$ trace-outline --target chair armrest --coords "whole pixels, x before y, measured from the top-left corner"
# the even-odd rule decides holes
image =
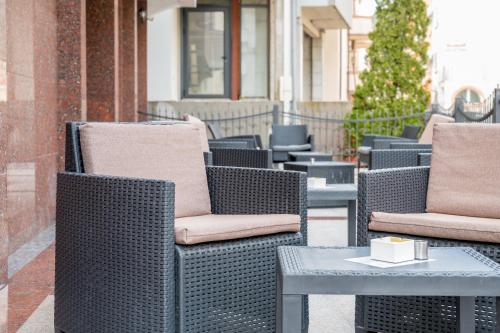
[[[209,139],[208,141],[210,149],[215,148],[226,148],[241,149],[245,149],[249,148],[249,144],[248,141],[243,139],[239,140],[235,140],[215,139]]]
[[[213,214],[290,214],[301,215],[301,230],[305,239],[307,239],[307,175],[301,172],[274,170],[241,168],[219,167],[207,167],[207,174]]]
[[[432,154],[430,153],[419,153],[418,156],[418,166],[430,166],[431,164],[431,158]]]
[[[59,173],[57,179],[56,225],[55,318],[56,327],[67,332],[74,331],[92,332],[98,326],[114,332],[123,332],[130,328],[168,332],[175,330],[174,229],[174,186],[173,182],[69,173]],[[71,323],[84,326],[70,327]],[[79,318],[72,321],[67,318]]]
[[[432,144],[426,144],[410,142],[398,141],[394,142],[394,141],[389,144],[389,148],[392,149],[432,149]]]
[[[212,166],[213,164],[213,156],[212,152],[204,152],[204,161],[206,166]]]
[[[372,212],[405,213],[421,213],[425,212],[429,169],[428,167],[413,167],[409,168],[392,169],[363,172],[359,175],[358,188],[357,238],[357,244],[360,246],[367,246],[368,223]]]
[[[242,149],[220,148],[212,148],[211,150],[213,157],[213,166],[220,166],[241,167],[250,168],[257,168],[272,169],[272,150],[250,149]]]
[[[432,151],[427,149],[415,149],[411,150],[401,149],[382,149],[380,150],[371,150],[369,154],[369,169],[372,170],[394,168],[413,167],[418,166],[418,153],[429,153]]]
[[[222,138],[226,140],[239,140],[243,139],[248,141],[251,146],[249,146],[249,148],[262,149],[262,142],[259,135],[240,135],[236,136],[232,136]]]
[[[308,136],[307,141],[311,146],[311,151],[314,151],[315,149],[315,145],[314,134],[313,136],[312,134]]]
[[[417,143],[417,141],[412,139],[398,138],[388,138],[390,139],[385,138],[381,139],[382,138],[377,138],[373,140],[373,149],[390,149],[390,145],[393,143]]]
[[[392,140],[399,140],[403,139],[401,137],[393,136],[382,135],[374,134],[364,134],[362,138],[362,146],[368,146],[373,148],[373,141],[377,139],[383,140],[381,139]]]

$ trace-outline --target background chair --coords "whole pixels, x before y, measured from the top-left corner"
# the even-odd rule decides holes
[[[224,141],[242,141],[247,143],[246,149],[247,148],[260,149],[264,149],[260,135],[248,135],[228,136],[224,136],[218,124],[211,122],[206,122],[207,127],[213,138],[209,140],[209,142]]]
[[[136,332],[140,331],[171,332],[275,332],[276,280],[276,247],[282,245],[304,245],[307,239],[306,175],[297,172],[221,167],[206,167],[212,214],[292,214],[300,216],[300,232],[287,232],[247,238],[190,245],[174,244],[174,183],[166,181],[86,174],[81,154],[78,122],[67,125],[77,130],[66,132],[66,172],[58,174],[56,241],[55,323],[57,332]],[[307,322],[307,301],[305,297],[304,316]]]
[[[401,142],[404,143],[417,143],[418,132],[420,131],[420,127],[416,126],[406,125],[401,135],[402,136],[390,136],[374,134],[367,134],[363,135],[362,141],[362,145],[358,147],[357,151],[358,153],[358,171],[362,163],[369,165],[370,151],[374,149],[389,149],[391,143]]]
[[[309,151],[314,151],[314,135],[308,135],[307,125],[272,125],[272,133],[269,140],[271,149],[273,152],[273,162],[277,163],[281,162],[285,162],[289,160],[288,152]]]
[[[397,140],[375,140],[377,148],[369,149],[368,152],[369,155],[367,163],[370,170],[416,166],[421,165],[430,165],[430,160],[426,159],[420,162],[419,158],[419,154],[431,153],[432,147],[433,130],[435,125],[441,123],[454,123],[454,118],[449,117],[437,114],[433,114],[429,119],[417,143]],[[412,135],[416,131],[412,129]]]

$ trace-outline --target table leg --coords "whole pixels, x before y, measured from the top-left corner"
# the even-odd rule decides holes
[[[466,296],[468,297],[459,297],[458,301],[457,318],[460,333],[475,333],[475,297]]]
[[[357,230],[356,221],[356,200],[349,200],[348,203],[348,246],[356,246],[356,234]]]
[[[277,325],[277,333],[301,333],[302,329],[302,322],[303,316],[302,311],[303,299],[302,295],[281,295],[279,302],[278,300]]]

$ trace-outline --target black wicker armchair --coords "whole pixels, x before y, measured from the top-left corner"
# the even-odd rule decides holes
[[[308,130],[306,125],[272,125],[272,133],[269,140],[271,149],[273,152],[273,162],[279,163],[288,161],[289,159],[288,152],[310,151],[314,151],[314,135],[308,135]]]
[[[369,246],[370,239],[388,236],[395,236],[427,240],[431,246],[454,246],[471,247],[496,262],[500,262],[500,239],[493,230],[499,214],[494,208],[499,199],[498,180],[490,177],[498,162],[491,161],[491,153],[498,150],[494,144],[500,136],[500,126],[495,129],[486,127],[491,125],[481,125],[468,132],[461,132],[464,128],[456,128],[455,140],[451,140],[452,136],[443,136],[440,142],[453,147],[439,150],[436,142],[433,154],[435,161],[431,167],[411,167],[369,171],[360,174],[358,187],[357,246]],[[356,326],[359,331],[390,332],[458,332],[456,320],[457,306],[456,299],[452,297],[404,297],[358,296],[356,300]],[[496,320],[496,300],[490,297],[476,297],[476,332],[498,332]],[[477,202],[471,201],[474,195],[481,197],[489,212],[484,215],[465,214],[462,210],[469,209],[481,211]],[[381,224],[376,218],[391,216],[399,220],[394,224]],[[445,206],[453,199],[452,210],[440,212],[435,201]],[[421,164],[430,162],[430,154],[420,153]],[[487,222],[471,216],[489,217]],[[411,218],[426,218],[422,223]],[[449,156],[454,156],[453,164],[449,163]],[[493,188],[493,193],[487,191],[483,188]],[[478,154],[476,144],[482,147]],[[468,193],[461,193],[462,189],[468,189]],[[432,181],[429,173],[433,167]],[[472,223],[486,223],[479,226]],[[461,179],[457,183],[451,179]],[[446,178],[449,172],[451,178]],[[432,201],[428,200],[432,194]]]
[[[417,143],[418,134],[421,128],[417,126],[413,126],[407,125],[404,129],[401,136],[391,136],[372,134],[367,134],[363,135],[362,142],[361,146],[358,147],[358,170],[362,163],[369,165],[370,151],[376,149],[389,149],[392,143]]]
[[[224,136],[218,124],[211,122],[207,122],[207,127],[212,136],[213,139],[210,139],[209,142],[224,141],[231,141],[246,142],[246,147],[244,148],[263,149],[264,147],[260,135],[246,135],[228,136]]]
[[[94,175],[85,173],[79,142],[79,131],[66,131],[66,171],[58,174],[56,235],[55,322],[56,332],[197,332],[275,332],[276,262],[276,247],[283,245],[305,245],[307,240],[306,175],[298,172],[207,166],[206,171],[212,214],[292,214],[300,216],[300,232],[286,232],[263,236],[190,245],[174,244],[174,203],[175,183],[165,181]],[[303,314],[307,319],[307,305]],[[75,122],[67,126],[79,126]]]

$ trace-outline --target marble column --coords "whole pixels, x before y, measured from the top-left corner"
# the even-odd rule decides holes
[[[118,5],[119,16],[118,19],[118,55],[118,68],[119,106],[119,121],[137,121],[137,105],[138,101],[137,94],[137,47],[137,28],[138,18],[137,1],[119,0]]]
[[[147,110],[147,39],[147,22],[140,20],[137,23],[137,75],[138,97],[138,103],[137,110],[146,114]],[[147,6],[148,0],[137,0],[137,6],[139,10],[143,9],[147,12],[148,7]],[[143,114],[139,114],[138,117],[139,120],[145,120],[146,116]]]
[[[57,26],[58,74],[58,116],[60,121],[57,128],[59,147],[59,169],[64,170],[64,164],[65,122],[72,121],[86,120],[87,109],[86,44],[86,4],[85,0],[57,0],[57,16],[58,22]]]
[[[116,9],[118,0],[86,0],[86,61],[87,83],[87,120],[92,121],[113,121],[118,120],[118,105],[117,101],[119,94],[116,88],[118,81],[117,73],[118,71],[115,65],[115,50],[117,23],[117,13]]]
[[[7,332],[7,299],[8,293],[7,289],[8,255],[8,227],[5,219],[6,197],[6,174],[5,170],[6,160],[6,125],[4,117],[7,111],[7,70],[6,21],[6,5],[5,0],[0,0],[0,333]]]

